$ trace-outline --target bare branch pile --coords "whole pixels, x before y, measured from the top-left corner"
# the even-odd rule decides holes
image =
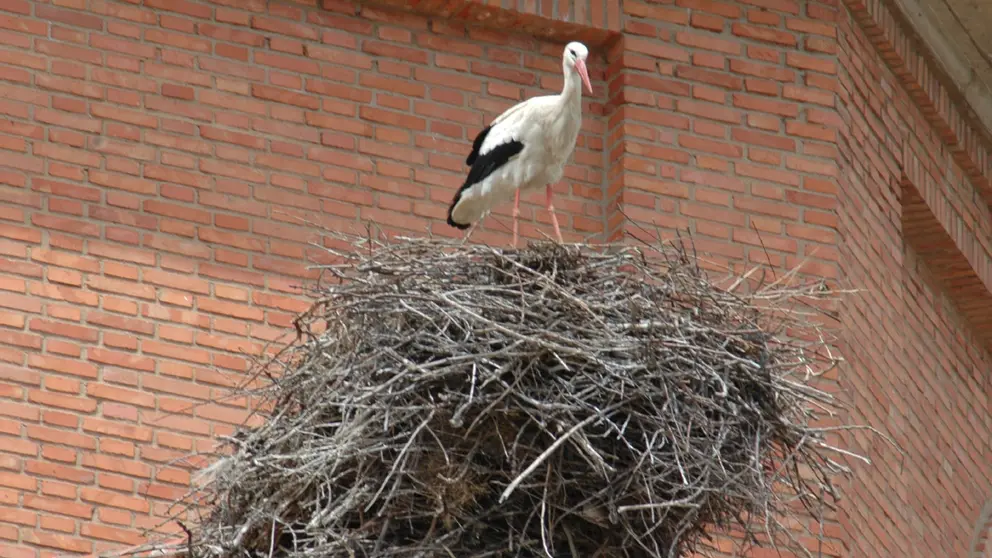
[[[682,250],[664,247],[651,259],[632,247],[607,250],[542,243],[517,252],[419,238],[383,243],[366,239],[325,271],[336,280],[317,288],[318,301],[298,321],[301,338],[276,359],[283,367],[256,396],[266,401],[265,423],[229,438],[226,454],[205,475],[209,512],[192,531],[190,548],[197,557],[683,557],[694,551],[713,529],[736,528],[753,540],[784,541],[797,536],[783,526],[791,513],[822,514],[846,454],[827,445],[828,429],[817,425],[835,406],[830,394],[811,386],[814,376],[833,365],[812,315],[816,300],[829,296],[818,284],[797,289],[770,285],[743,296],[713,287]]]

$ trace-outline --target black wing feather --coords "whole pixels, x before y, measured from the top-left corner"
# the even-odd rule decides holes
[[[473,165],[479,154],[481,147],[491,128],[491,124],[479,132],[473,143],[472,149],[466,160],[466,165]]]
[[[513,157],[523,150],[524,144],[517,140],[511,140],[495,147],[484,155],[478,155],[478,150],[474,148],[471,157],[473,164],[464,183],[456,193],[449,207],[447,221],[450,226],[461,229],[467,229],[471,224],[456,223],[452,218],[452,211],[460,199],[463,192],[472,186],[481,182],[494,172],[504,165]],[[479,135],[484,138],[484,133]],[[477,142],[481,144],[478,138]]]

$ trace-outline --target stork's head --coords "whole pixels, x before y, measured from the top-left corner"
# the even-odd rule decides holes
[[[593,93],[586,67],[586,62],[589,52],[587,47],[583,44],[579,42],[571,42],[566,45],[563,56],[563,66],[567,76],[569,72],[576,72],[581,79],[590,94]]]

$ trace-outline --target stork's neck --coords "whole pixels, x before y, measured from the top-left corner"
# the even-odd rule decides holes
[[[564,75],[564,84],[562,92],[560,96],[561,108],[565,111],[581,111],[581,91],[582,83],[577,71],[563,65]]]

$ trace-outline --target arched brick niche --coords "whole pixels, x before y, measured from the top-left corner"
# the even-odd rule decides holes
[[[992,558],[992,500],[989,500],[985,505],[978,519],[972,539],[970,551],[967,558]]]

